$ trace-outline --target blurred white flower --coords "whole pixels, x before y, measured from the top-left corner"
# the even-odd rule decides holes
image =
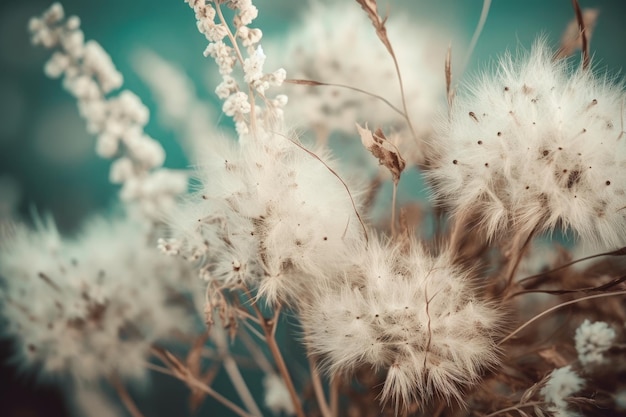
[[[289,393],[282,378],[275,374],[267,374],[263,380],[263,385],[265,392],[264,403],[274,414],[279,415],[287,414],[288,415],[294,415],[295,413],[293,403],[290,398]]]
[[[181,252],[187,259],[200,260],[203,277],[233,285],[240,281],[260,285],[259,290],[270,302],[290,296],[313,275],[321,279],[340,270],[351,262],[353,250],[363,244],[363,230],[350,194],[340,179],[325,164],[330,164],[328,155],[319,154],[320,161],[285,137],[277,134],[261,138],[261,143],[248,143],[240,145],[214,139],[202,161],[197,195],[189,198],[172,217],[174,236],[181,240]],[[352,196],[358,201],[359,192],[351,188]]]
[[[583,366],[602,363],[604,360],[603,354],[610,348],[616,336],[616,331],[604,322],[591,322],[587,319],[576,329],[575,340],[575,344],[579,360]]]
[[[545,385],[540,392],[547,402],[552,405],[548,408],[555,416],[562,417],[570,416],[572,417],[578,415],[568,410],[566,398],[579,391],[584,387],[585,381],[581,378],[571,369],[571,365],[563,367],[556,369],[551,373],[549,378]]]
[[[168,291],[177,287],[184,271],[180,264],[161,254],[147,240],[145,227],[130,220],[120,218],[112,220],[96,218],[74,239],[62,239],[51,221],[41,222],[36,230],[19,225],[3,239],[0,249],[0,276],[3,280],[0,296],[2,300],[2,314],[9,321],[3,335],[14,339],[16,347],[16,361],[25,368],[40,368],[42,375],[69,375],[80,381],[91,381],[116,375],[123,378],[143,379],[146,375],[144,363],[152,343],[173,335],[177,331],[185,331],[189,324],[179,306],[170,303]]]
[[[304,12],[300,21],[285,35],[265,43],[270,65],[284,65],[290,78],[346,85],[358,88],[387,99],[398,108],[402,108],[401,95],[393,60],[378,38],[367,16],[355,2],[311,2],[310,8]],[[396,14],[390,18],[386,25],[402,74],[409,113],[420,140],[430,134],[434,117],[439,107],[445,104],[445,82],[443,68],[450,35],[443,34],[435,25],[416,21],[417,17],[403,17]],[[355,122],[362,124],[367,123],[375,128],[383,126],[404,132],[404,143],[415,156],[416,162],[423,162],[422,150],[416,148],[415,139],[410,136],[404,118],[377,98],[344,88],[331,86],[309,86],[287,84],[284,88],[291,101],[286,115],[288,124],[355,134]]]

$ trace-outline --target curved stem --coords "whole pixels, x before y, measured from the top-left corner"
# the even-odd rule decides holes
[[[296,390],[281,352],[274,336],[275,328],[277,324],[276,316],[273,320],[267,320],[263,315],[248,288],[244,287],[243,291],[249,300],[252,307],[257,315],[263,329],[268,346],[286,386],[293,404],[297,417],[306,417],[299,397]]]
[[[116,391],[121,401],[129,413],[133,417],[144,417],[143,413],[139,409],[127,390],[117,375],[110,378],[110,383]]]
[[[545,315],[562,308],[582,301],[598,298],[608,297],[611,296],[626,295],[626,290],[622,291],[608,293],[598,294],[584,297],[573,300],[560,304],[542,312],[526,322],[511,333],[499,342],[498,345],[501,345],[525,328],[531,324]]]

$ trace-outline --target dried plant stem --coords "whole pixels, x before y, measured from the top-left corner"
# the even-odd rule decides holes
[[[239,339],[243,342],[247,349],[253,357],[254,361],[266,374],[271,374],[275,372],[271,364],[263,352],[248,333],[242,330],[239,334]]]
[[[282,136],[317,160],[323,164],[329,172],[335,176],[342,184],[346,190],[350,199],[354,211],[359,221],[363,231],[366,243],[370,242],[369,241],[369,236],[364,222],[359,212],[351,192],[348,186],[338,173],[334,170],[316,154],[290,138],[278,132],[274,132]]]
[[[401,73],[397,59],[393,50],[389,46],[390,53],[392,57],[398,79],[403,109],[405,119],[413,137],[418,144],[419,140],[411,120],[408,111],[406,101],[405,91],[402,78]]]
[[[366,192],[362,205],[363,209],[368,214],[372,209],[375,203],[378,193],[380,190],[383,183],[382,179],[380,174],[379,174],[371,180]]]
[[[445,73],[446,85],[446,93],[448,108],[448,118],[450,118],[452,107],[454,91],[452,87],[452,80],[451,57],[451,43],[450,43],[447,50],[444,69]]]
[[[186,383],[191,388],[195,388],[207,394],[241,417],[258,417],[247,412],[219,393],[192,375],[186,368],[182,367],[180,363],[174,363],[169,359],[175,356],[166,351],[165,354],[159,349],[153,347],[151,351],[157,357],[171,370],[165,374],[170,375]],[[159,372],[158,368],[151,368],[155,370]]]
[[[467,54],[462,64],[460,74],[464,73],[470,60],[479,38],[484,28],[487,19],[491,4],[491,0],[483,0],[483,6],[481,12],[480,18],[472,38],[470,44],[469,48],[467,50]]]
[[[393,105],[393,104],[383,97],[378,95],[359,88],[343,84],[320,82],[320,81],[304,79],[287,79],[283,82],[297,85],[320,86],[327,86],[343,88],[347,89],[364,94],[377,99],[381,101],[386,104],[390,108],[401,116],[406,119],[407,115],[400,109]]]
[[[332,413],[325,396],[324,390],[319,372],[318,371],[317,366],[314,359],[310,355],[308,359],[313,387],[315,394],[320,410],[322,417],[332,417]]]
[[[110,378],[110,382],[116,391],[121,401],[129,413],[133,417],[144,417],[143,413],[139,409],[122,382],[116,375],[115,375]]]
[[[512,254],[507,265],[505,276],[507,280],[506,289],[507,296],[510,291],[518,267],[529,246],[530,243],[536,232],[536,227],[528,235],[524,240],[523,235],[523,233],[518,233],[513,240],[513,246],[511,249]],[[523,238],[523,243],[521,243]]]
[[[392,198],[391,217],[391,234],[394,238],[396,234],[395,227],[395,222],[396,224],[395,217],[396,209],[397,197],[398,181],[394,181],[393,184]]]
[[[550,308],[540,313],[526,322],[508,335],[499,342],[498,345],[501,345],[525,328],[531,324],[545,315],[564,307],[583,301],[597,298],[601,298],[613,296],[626,295],[626,290],[615,292],[592,295],[565,302]]]
[[[339,396],[340,380],[340,376],[336,375],[331,379],[330,390],[330,401],[331,417],[339,417]]]
[[[262,416],[262,414],[243,377],[236,362],[233,358],[228,348],[227,335],[226,337],[225,330],[221,327],[221,323],[217,323],[217,326],[214,326],[212,330],[213,340],[216,345],[222,359],[224,368],[226,371],[232,384],[241,400],[249,412],[255,415]]]
[[[517,404],[517,405],[502,409],[496,411],[487,415],[481,416],[484,417],[494,417],[500,414],[505,413],[509,411],[521,411],[518,409],[528,407],[532,407],[546,404],[546,402],[542,401],[537,401],[535,402],[530,402],[523,404]],[[525,414],[519,413],[523,415]]]
[[[581,40],[582,49],[583,57],[583,69],[587,69],[590,63],[589,48],[586,32],[585,24],[582,11],[579,4],[578,0],[571,0],[575,11],[576,17],[578,23]]]
[[[596,254],[585,257],[569,262],[551,270],[530,276],[524,278],[518,281],[520,284],[536,278],[542,277],[566,268],[577,263],[603,256],[622,256],[626,255],[626,247],[623,247],[618,250]]]
[[[229,354],[223,358],[223,365],[227,373],[232,384],[241,400],[250,413],[257,416],[263,416],[243,377],[236,362],[230,354]]]
[[[275,338],[275,328],[277,324],[276,315],[273,320],[267,320],[263,315],[253,297],[248,289],[244,287],[243,291],[246,295],[260,322],[264,333],[266,341],[280,373],[287,388],[295,410],[297,417],[306,417],[299,397],[296,390],[281,352]]]
[[[466,225],[465,216],[462,216],[454,218],[451,231],[449,241],[449,249],[454,253],[460,252],[461,247],[461,243],[463,235]]]

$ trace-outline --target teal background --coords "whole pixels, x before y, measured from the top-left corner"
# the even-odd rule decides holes
[[[112,206],[117,188],[107,182],[109,162],[96,157],[94,150],[94,138],[86,133],[73,99],[62,89],[59,81],[47,79],[41,70],[51,52],[30,46],[26,25],[29,17],[40,14],[50,2],[6,0],[0,6],[0,178],[10,178],[22,192],[18,210],[25,215],[33,208],[53,214],[62,230],[74,231],[87,214]],[[104,1],[68,0],[64,2],[66,13],[80,16],[86,37],[100,42],[125,77],[124,87],[136,92],[153,113],[146,130],[150,135],[160,140],[167,152],[166,167],[185,168],[189,165],[174,134],[159,123],[154,102],[148,89],[134,73],[131,64],[133,53],[139,48],[147,48],[183,67],[196,82],[201,97],[218,105],[206,80],[214,79],[217,71],[211,60],[202,56],[207,41],[197,32],[192,10],[181,0],[108,0]],[[516,1],[494,0],[486,25],[468,67],[469,74],[485,66],[506,49],[529,48],[537,34],[545,34],[556,46],[564,28],[574,16],[570,0],[536,0]],[[598,7],[601,13],[591,43],[596,67],[617,75],[626,64],[626,26],[624,22],[626,6],[623,0],[581,1],[582,7]],[[43,387],[31,392],[33,381],[30,377],[16,378],[11,367],[4,367],[0,378],[0,410],[9,410],[9,415],[63,415],[63,405]],[[389,13],[409,12],[452,27],[469,43],[481,11],[482,0],[406,1],[395,2]],[[307,2],[294,0],[260,0],[255,2],[261,13],[254,25],[262,28],[266,36],[278,36],[286,31]],[[161,400],[144,402],[146,414],[151,417],[181,415],[176,411],[184,407],[185,387],[157,379],[155,385]],[[18,414],[15,404],[32,404],[31,397],[44,406],[31,410],[32,414]],[[210,401],[202,414],[224,416],[229,415]],[[401,196],[406,200],[415,189],[411,180],[402,182]],[[298,351],[294,339],[285,339],[288,351]],[[453,62],[464,53],[453,47]],[[7,191],[0,190],[0,201],[9,198]],[[0,356],[5,358],[9,349],[2,345]],[[259,384],[261,375],[253,374],[251,379]],[[226,394],[230,389],[223,384]]]
[[[21,191],[21,213],[35,207],[40,211],[52,212],[63,230],[74,229],[86,214],[111,204],[115,197],[115,188],[107,179],[109,161],[100,160],[94,153],[94,138],[86,133],[73,99],[61,88],[59,81],[46,79],[41,68],[51,52],[39,47],[31,47],[25,27],[29,17],[39,14],[50,2],[5,0],[0,7],[0,144],[0,177],[14,179]],[[96,39],[106,49],[125,78],[124,87],[136,92],[152,110],[152,117],[146,131],[161,142],[168,153],[166,167],[185,168],[188,164],[173,133],[159,124],[150,92],[134,73],[131,64],[133,53],[140,48],[149,48],[164,58],[178,64],[196,81],[200,96],[217,104],[207,80],[217,77],[212,61],[201,56],[207,42],[196,30],[192,10],[180,0],[136,1],[109,0],[105,1],[69,0],[64,2],[66,13],[80,15],[86,39]],[[468,67],[469,74],[484,66],[507,48],[529,47],[538,34],[545,34],[556,46],[566,24],[573,16],[571,2],[567,0],[548,0],[514,1],[494,0],[488,20]],[[617,74],[626,62],[626,27],[624,20],[626,7],[621,0],[581,1],[583,7],[598,7],[601,11],[591,44],[596,66]],[[452,27],[468,44],[479,17],[482,5],[482,0],[406,1],[391,2],[390,13],[410,13]],[[307,3],[295,0],[258,0],[260,15],[255,24],[264,30],[265,36],[281,35]],[[453,45],[453,64],[459,64],[465,51]]]

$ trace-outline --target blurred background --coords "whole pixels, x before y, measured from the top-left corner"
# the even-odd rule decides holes
[[[26,28],[29,17],[39,14],[50,5],[49,1],[4,0],[0,5],[0,214],[14,212],[27,217],[32,210],[52,214],[62,231],[75,231],[87,214],[108,208],[115,202],[117,188],[108,182],[108,162],[97,157],[94,151],[94,138],[87,134],[73,99],[63,90],[59,81],[45,78],[42,68],[51,52],[31,45]],[[124,87],[134,91],[150,109],[152,117],[145,131],[161,142],[167,152],[166,168],[187,168],[190,164],[174,131],[159,119],[159,112],[152,91],[135,72],[140,51],[148,50],[175,64],[194,81],[197,94],[200,99],[216,107],[206,115],[208,125],[227,124],[219,115],[219,105],[213,93],[219,75],[211,60],[202,56],[207,41],[196,30],[193,13],[183,1],[113,0],[102,1],[66,0],[63,4],[68,15],[79,15],[86,38],[97,40],[111,56],[118,69],[125,77]],[[551,44],[557,46],[564,30],[574,16],[571,0],[529,0],[525,1],[494,1],[480,39],[468,63],[467,73],[474,73],[488,64],[506,49],[529,48],[539,33],[547,36]],[[29,375],[19,375],[9,361],[11,347],[3,341],[0,345],[0,415],[15,417],[68,415],[67,408],[54,385],[42,384]],[[381,3],[381,10],[418,16],[448,28],[464,41],[456,49],[453,43],[453,67],[465,58],[463,48],[467,46],[481,14],[482,0],[442,0],[436,1],[398,0]],[[621,71],[626,65],[626,23],[626,3],[622,0],[581,0],[581,8],[598,8],[599,14],[591,42],[595,68],[623,78]],[[306,6],[306,0],[256,0],[260,13],[253,26],[262,28],[266,38],[283,36]],[[177,415],[176,404],[152,408],[150,416]],[[184,396],[184,387],[170,388],[168,384],[168,397],[175,391]]]

